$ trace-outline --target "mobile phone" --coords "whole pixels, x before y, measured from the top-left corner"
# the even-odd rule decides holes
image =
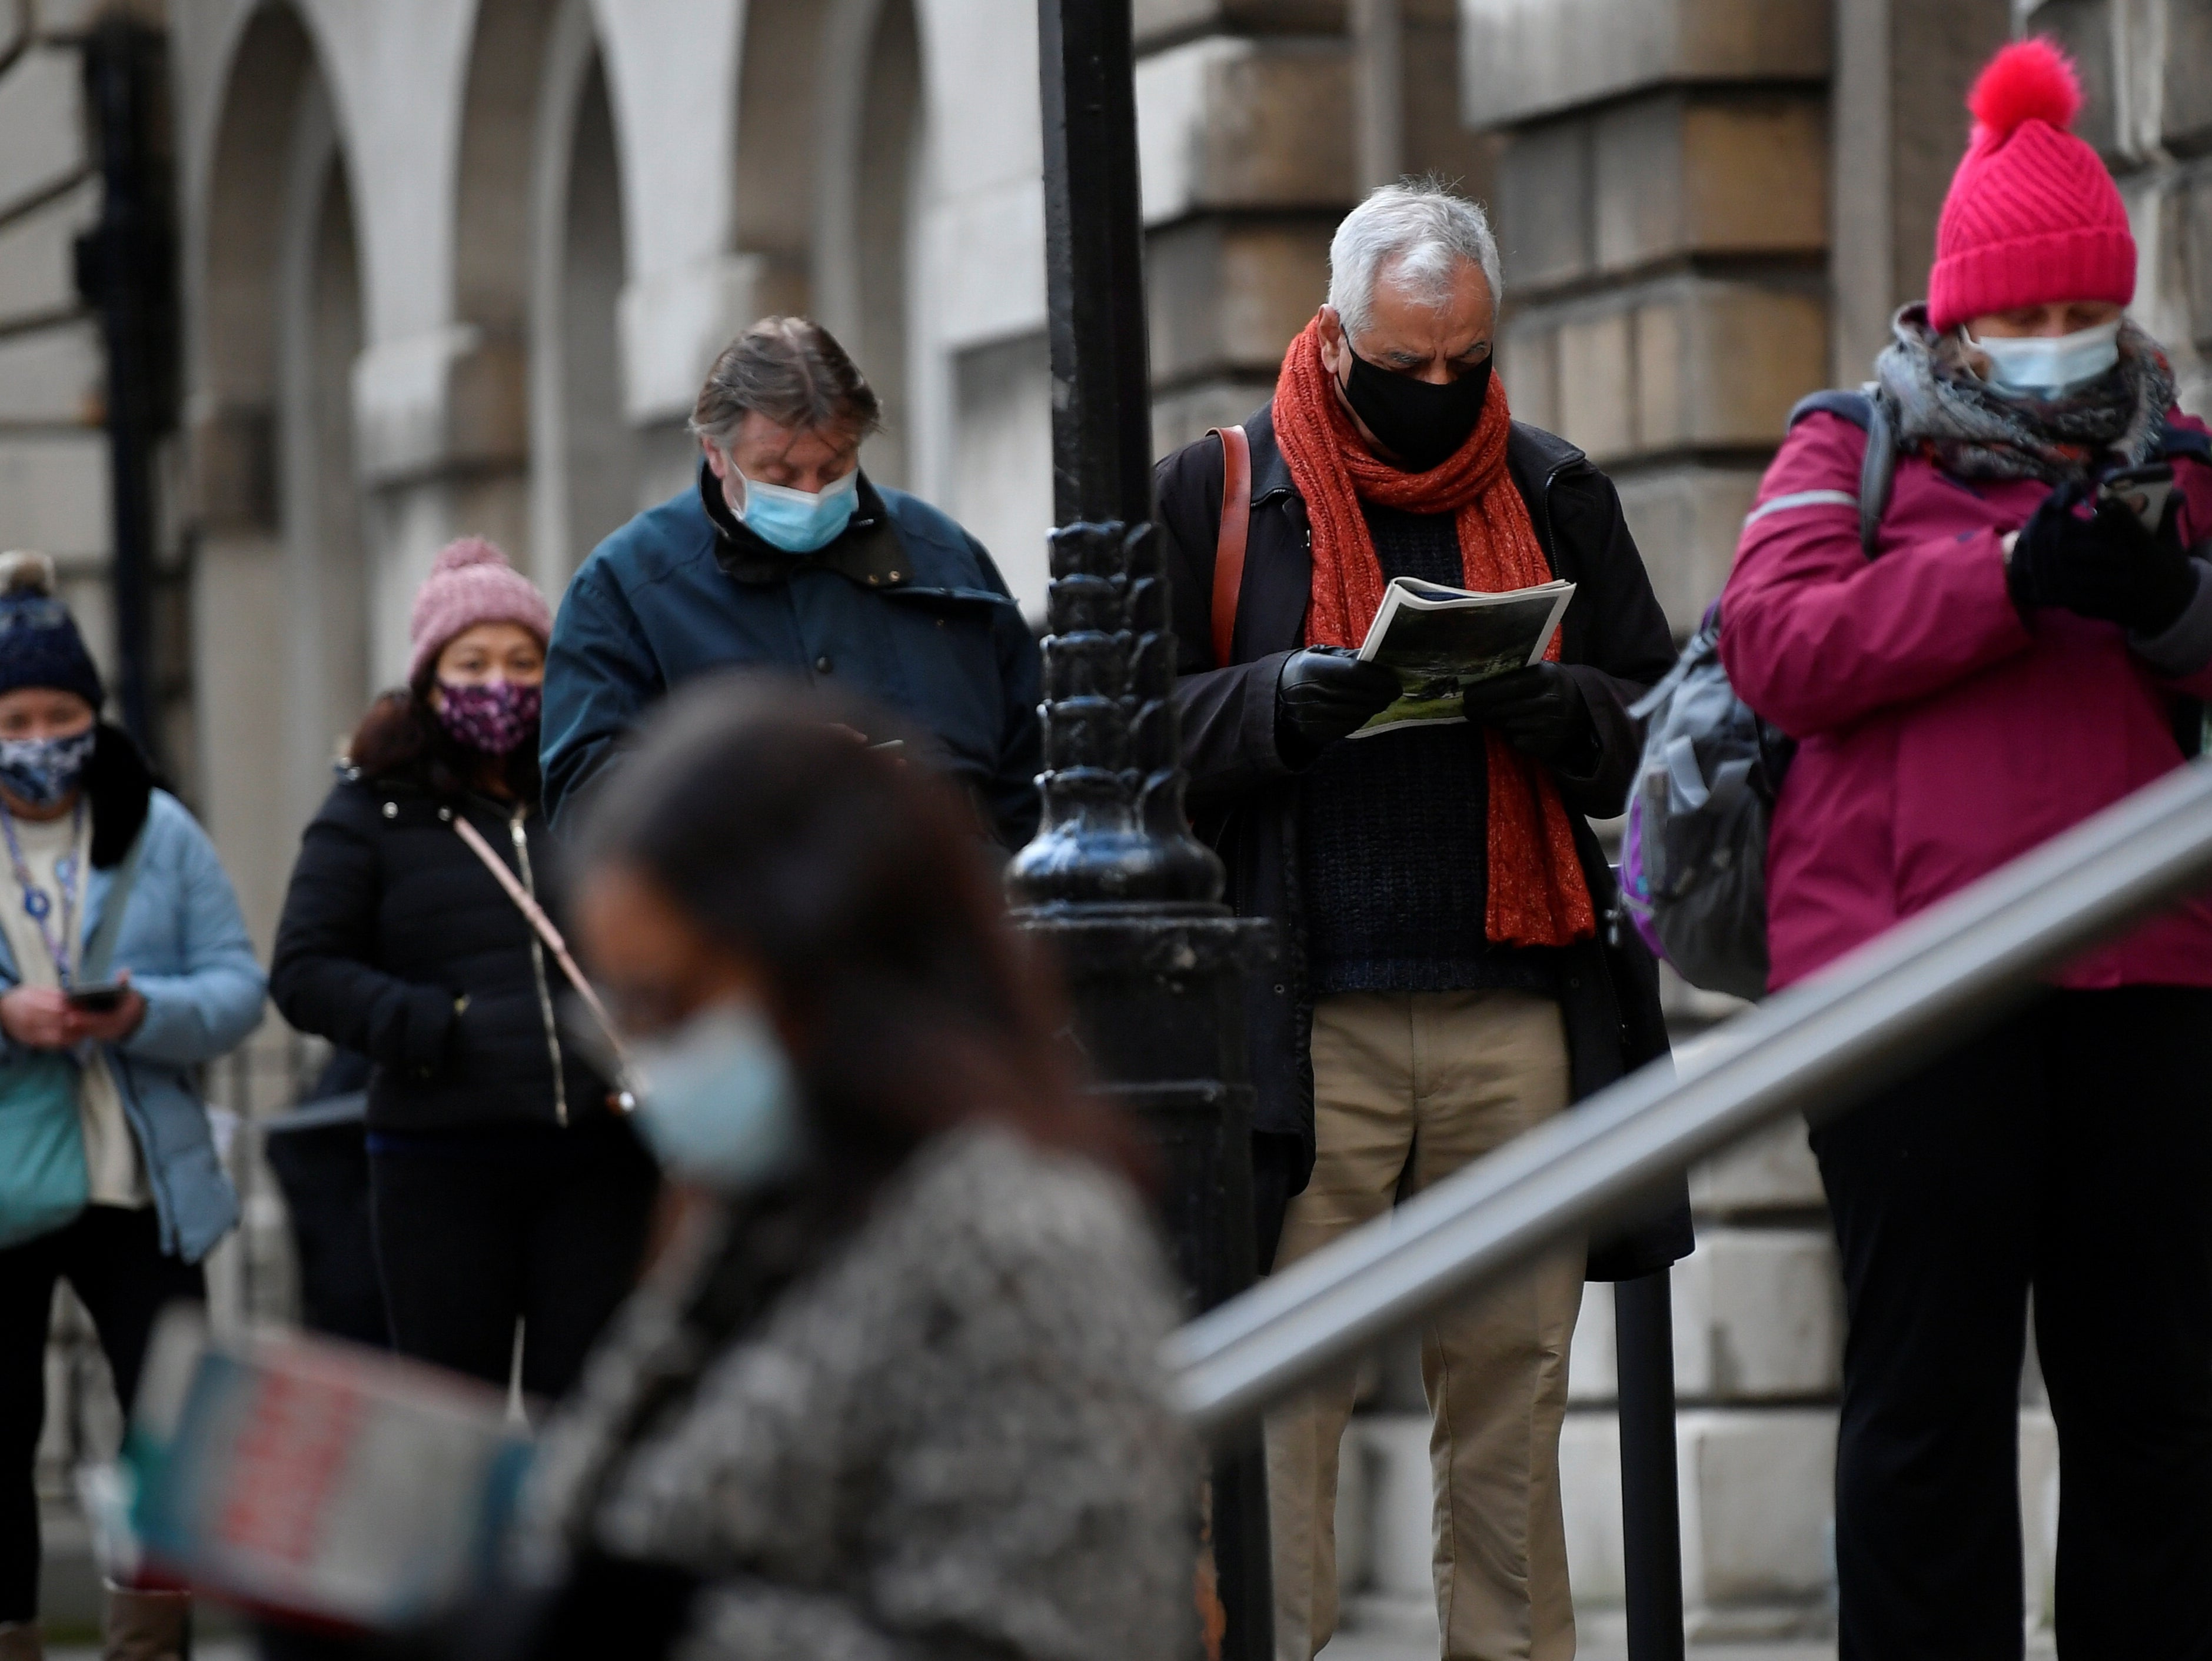
[[[70,988],[66,994],[67,1001],[74,1009],[88,1013],[100,1014],[110,1013],[119,1008],[129,990],[126,983],[109,982]]]
[[[2174,482],[2171,464],[2157,463],[2117,471],[2106,476],[2099,485],[2099,501],[2117,501],[2128,509],[2146,530],[2156,532],[2163,519]]]

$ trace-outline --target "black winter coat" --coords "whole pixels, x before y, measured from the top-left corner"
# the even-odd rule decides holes
[[[402,1131],[568,1123],[606,1114],[608,1087],[559,1037],[554,1011],[567,983],[516,906],[450,822],[461,811],[556,918],[560,910],[546,881],[555,857],[543,814],[477,796],[442,797],[414,783],[343,775],[305,832],[280,923],[270,980],[275,1003],[293,1026],[367,1055],[375,1065],[367,1100],[369,1128]]]
[[[1255,1131],[1261,1209],[1271,1185],[1287,1196],[1303,1189],[1314,1160],[1314,1086],[1310,1052],[1313,999],[1305,979],[1305,924],[1299,889],[1299,772],[1276,746],[1276,686],[1285,658],[1301,646],[1312,580],[1307,511],[1275,440],[1271,405],[1246,421],[1254,476],[1245,570],[1228,666],[1213,662],[1210,609],[1224,479],[1220,442],[1209,435],[1159,462],[1154,485],[1178,650],[1177,698],[1193,823],[1227,864],[1230,902],[1238,915],[1274,919],[1284,950],[1277,976],[1247,986],[1246,1021],[1255,1095]],[[1571,815],[1601,937],[1567,949],[1562,999],[1575,1095],[1579,1100],[1668,1051],[1655,964],[1626,929],[1614,944],[1605,923],[1616,899],[1611,869],[1584,819],[1621,813],[1641,749],[1628,705],[1673,665],[1675,646],[1609,480],[1573,445],[1528,425],[1513,424],[1506,461],[1554,574],[1578,585],[1561,624],[1562,660],[1582,692],[1597,737],[1597,759],[1587,775],[1553,773]],[[1593,1247],[1589,1278],[1616,1280],[1650,1272],[1688,1253],[1692,1243],[1686,1202],[1674,1194],[1659,1222]]]

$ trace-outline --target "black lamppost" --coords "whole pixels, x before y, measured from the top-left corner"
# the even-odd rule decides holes
[[[1008,886],[1025,925],[1050,943],[1067,977],[1079,1042],[1101,1091],[1142,1119],[1160,1156],[1162,1221],[1195,1307],[1211,1308],[1255,1278],[1249,1159],[1251,1095],[1243,1040],[1241,985],[1273,952],[1267,924],[1234,918],[1222,904],[1223,868],[1187,826],[1174,703],[1175,646],[1151,510],[1150,415],[1129,0],[1039,0],[1056,515],[1044,657],[1043,827],[1011,866]],[[1272,1647],[1263,1465],[1255,1434],[1215,1454],[1206,1521],[1221,1628],[1208,1641],[1224,1657],[1266,1661]]]
[[[110,439],[118,700],[124,724],[153,756],[161,753],[152,623],[155,549],[153,464],[155,442],[167,423],[173,372],[173,258],[155,146],[161,71],[159,36],[126,17],[110,16],[97,25],[84,42],[86,87],[98,136],[103,186],[100,218],[76,243],[76,281],[82,299],[99,311],[107,363],[106,422]]]

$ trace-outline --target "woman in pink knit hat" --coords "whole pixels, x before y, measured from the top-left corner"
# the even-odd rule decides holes
[[[1771,984],[1786,985],[2149,783],[2202,749],[2212,670],[2212,451],[2203,423],[2173,409],[2174,378],[2160,346],[2128,318],[2137,258],[2121,197],[2092,149],[2069,130],[2081,97],[2069,62],[2034,39],[2000,52],[1972,89],[1973,133],[1942,212],[1927,302],[1903,308],[1867,392],[1807,399],[1763,483],[1722,603],[1721,655],[1742,699],[1798,743],[1776,804],[1767,855]],[[2030,1298],[2063,1465],[2055,1609],[2063,1655],[2212,1657],[2212,904],[2197,900],[2069,965],[2029,1005],[1813,1134],[1840,1248],[1849,1323],[1837,1472],[1836,1549],[1846,1661],[2019,1657],[2023,1644],[2017,1413]]]
[[[521,1323],[523,1389],[556,1397],[573,1382],[593,1337],[632,1284],[657,1178],[604,1076],[570,1043],[556,1010],[570,997],[562,950],[529,913],[560,913],[554,858],[539,803],[538,714],[550,613],[543,596],[489,541],[467,537],[443,549],[413,603],[409,686],[377,699],[354,738],[340,779],[304,837],[276,939],[271,996],[291,1024],[370,1059],[366,1118],[374,1249],[394,1345],[400,1352],[506,1385]]]

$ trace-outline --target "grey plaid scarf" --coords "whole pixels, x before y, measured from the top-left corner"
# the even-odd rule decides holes
[[[1966,363],[1967,349],[1954,330],[1938,335],[1929,324],[1924,303],[1902,307],[1893,321],[1894,340],[1876,357],[1874,391],[1891,406],[1901,452],[1924,453],[1955,476],[2081,481],[2106,461],[2137,465],[2156,450],[2174,394],[2173,373],[2160,346],[2130,320],[2124,320],[2118,338],[2119,360],[2113,368],[2059,399],[2047,400],[2009,395],[1981,379]]]

